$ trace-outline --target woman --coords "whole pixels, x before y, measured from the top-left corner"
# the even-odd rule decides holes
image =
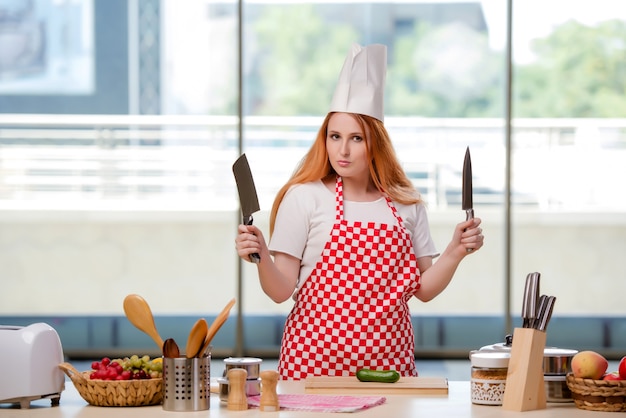
[[[258,273],[262,289],[274,302],[281,303],[293,296],[295,304],[286,321],[279,360],[279,371],[283,379],[302,379],[309,375],[353,375],[361,368],[394,369],[406,376],[417,376],[414,358],[414,336],[407,302],[414,296],[423,301],[430,301],[445,289],[462,259],[483,246],[483,239],[479,217],[460,223],[455,228],[451,242],[435,264],[432,259],[438,255],[430,235],[425,208],[411,182],[401,168],[382,120],[382,107],[379,102],[367,107],[369,100],[337,100],[337,91],[330,112],[325,119],[311,148],[288,183],[278,192],[270,216],[270,247],[266,243],[263,234],[256,226],[239,225],[236,243],[238,255],[247,261],[252,253],[259,253]],[[369,48],[352,50],[350,83],[359,77],[355,68],[373,66],[381,67],[380,45],[372,54]],[[339,95],[354,95],[354,89],[340,89]],[[380,82],[375,95],[382,101]],[[366,69],[370,76],[375,72],[370,68]]]

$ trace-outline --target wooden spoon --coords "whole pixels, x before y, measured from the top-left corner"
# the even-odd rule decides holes
[[[208,355],[209,346],[213,338],[218,331],[228,318],[230,310],[235,303],[235,297],[228,302],[228,303],[218,315],[212,323],[207,332],[206,337],[202,346],[198,354],[200,357],[204,357]]]
[[[177,344],[173,338],[169,338],[167,339],[166,339],[163,345],[163,356],[167,358],[179,358],[180,356],[180,352],[179,348]]]
[[[142,297],[136,294],[131,294],[126,296],[123,304],[126,315],[130,322],[136,327],[150,336],[160,349],[162,349],[164,343],[156,328],[153,315],[149,305]]]
[[[189,358],[197,357],[198,354],[203,345],[208,329],[208,325],[205,319],[201,318],[196,321],[191,330],[187,341],[186,350],[186,357]]]

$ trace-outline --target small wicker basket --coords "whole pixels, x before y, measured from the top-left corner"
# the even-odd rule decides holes
[[[82,398],[90,404],[96,406],[120,406],[124,407],[135,406],[144,406],[161,404],[163,399],[163,378],[135,380],[91,380],[89,377],[91,371],[79,372],[70,363],[61,363],[59,366],[72,381]]]
[[[571,392],[575,404],[579,409],[608,412],[626,412],[626,381],[610,380],[598,380],[579,378],[574,377],[572,373],[569,373],[566,378],[567,385]]]

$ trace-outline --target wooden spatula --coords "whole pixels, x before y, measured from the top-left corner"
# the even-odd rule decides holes
[[[203,346],[208,329],[208,324],[204,318],[201,318],[196,321],[191,330],[187,342],[185,355],[188,358],[198,357],[197,356]]]
[[[198,353],[198,356],[203,357],[208,355],[208,350],[211,342],[214,337],[221,327],[226,321],[228,319],[229,313],[236,300],[233,297],[218,315],[212,323],[207,332],[204,341],[204,343]]]
[[[163,346],[163,340],[160,336],[156,328],[153,315],[149,305],[140,295],[135,294],[131,294],[126,296],[123,303],[124,310],[129,321],[136,327],[150,336],[160,349],[161,350]]]

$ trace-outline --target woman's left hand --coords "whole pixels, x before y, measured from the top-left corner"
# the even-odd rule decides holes
[[[431,265],[425,257],[421,258],[426,261],[424,269],[420,264],[420,270],[422,274],[421,281],[421,286],[415,295],[420,300],[426,302],[433,299],[443,291],[449,284],[459,264],[464,257],[475,252],[480,249],[483,245],[484,238],[480,226],[481,222],[481,218],[475,218],[457,224],[454,230],[453,237],[449,244],[436,262]]]
[[[458,241],[458,251],[464,252],[464,255],[473,253],[480,249],[483,245],[484,239],[482,228],[480,228],[481,220],[480,218],[474,218],[458,224],[455,230],[455,237],[459,239],[454,241]]]

